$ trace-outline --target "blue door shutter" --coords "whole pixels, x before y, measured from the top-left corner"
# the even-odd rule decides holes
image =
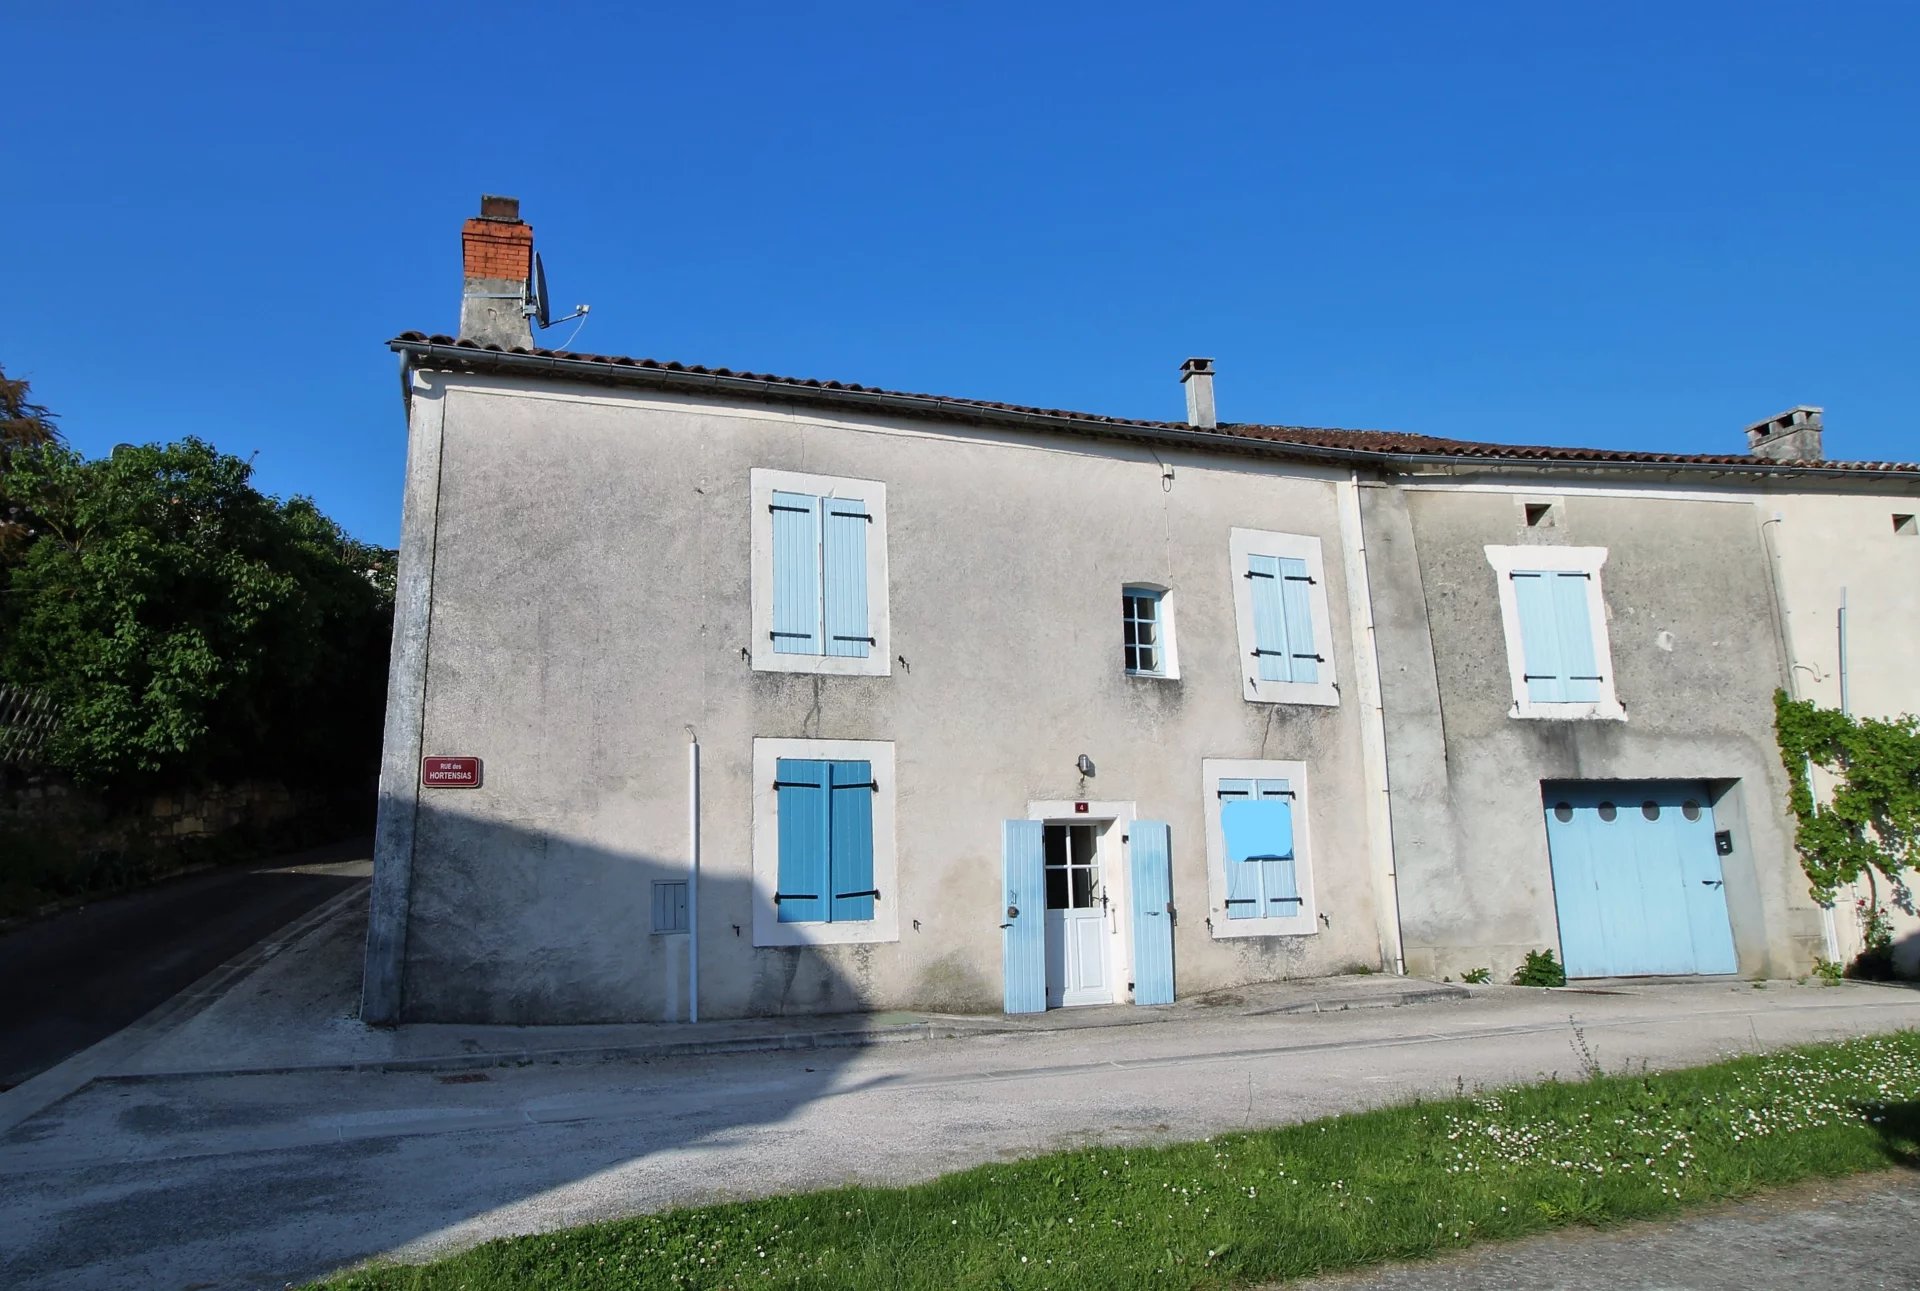
[[[1559,637],[1562,663],[1567,671],[1563,692],[1568,702],[1594,702],[1600,699],[1600,673],[1595,661],[1593,633],[1588,601],[1589,575],[1575,572],[1558,572],[1551,578],[1556,622]]]
[[[773,589],[772,639],[775,653],[822,654],[819,500],[813,496],[775,491],[772,496]]]
[[[1003,825],[1003,904],[1002,908],[1004,1011],[1009,1014],[1046,1011],[1044,823],[1032,820],[1006,820]]]
[[[867,658],[873,643],[868,610],[867,549],[870,518],[865,502],[859,499],[825,498],[823,526],[826,652],[827,656]]]
[[[875,899],[873,865],[872,802],[874,795],[872,767],[868,761],[837,761],[826,764],[830,777],[830,844],[831,922],[872,920]]]
[[[1251,555],[1246,576],[1249,582],[1254,628],[1254,650],[1260,679],[1272,681],[1293,680],[1292,663],[1282,591],[1280,560],[1271,556]]]
[[[1131,825],[1129,850],[1134,952],[1134,1003],[1138,1005],[1171,1004],[1174,998],[1173,965],[1173,907],[1170,882],[1170,827],[1165,821],[1137,820]]]
[[[1278,564],[1292,681],[1300,683],[1317,683],[1319,657],[1316,646],[1309,591],[1312,581],[1306,562],[1296,558],[1280,558]]]
[[[818,760],[778,759],[776,765],[778,856],[776,887],[777,918],[779,922],[818,922],[828,919],[830,813],[829,809],[828,764]]]
[[[1549,573],[1517,571],[1511,574],[1522,637],[1523,672],[1529,700],[1538,703],[1567,702],[1567,669],[1564,663],[1553,575]]]

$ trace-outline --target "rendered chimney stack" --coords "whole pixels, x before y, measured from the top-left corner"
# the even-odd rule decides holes
[[[1181,381],[1185,387],[1188,425],[1192,427],[1213,430],[1217,425],[1213,382],[1214,374],[1213,360],[1209,358],[1190,358],[1181,365]]]
[[[533,229],[520,219],[517,198],[487,195],[482,197],[479,216],[466,220],[462,230],[464,279],[459,338],[506,349],[533,347],[531,324],[526,309],[527,287],[532,267]]]
[[[1817,462],[1823,460],[1822,435],[1822,408],[1802,405],[1754,424],[1746,429],[1749,453],[1755,456],[1783,462]]]

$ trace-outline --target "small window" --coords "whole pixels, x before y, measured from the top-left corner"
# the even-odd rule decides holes
[[[1645,819],[1651,822],[1656,822],[1660,819],[1662,812],[1661,806],[1655,801],[1649,800],[1642,803],[1642,813]]]
[[[1682,806],[1682,813],[1685,819],[1690,822],[1699,821],[1701,814],[1701,806],[1696,800],[1686,800]]]
[[[1916,523],[1916,516],[1912,514],[1895,514],[1891,517],[1894,534],[1901,536],[1920,536],[1920,523]]]
[[[657,933],[684,933],[688,931],[688,883],[684,881],[655,881],[652,885],[652,932]]]
[[[1555,817],[1560,823],[1569,823],[1573,818],[1574,812],[1570,803],[1563,801],[1556,804],[1552,811]]]
[[[1528,502],[1523,505],[1525,524],[1529,528],[1552,527],[1553,515],[1553,504],[1542,502]]]
[[[1144,587],[1128,587],[1122,590],[1124,668],[1129,674],[1145,676],[1167,676],[1167,661],[1162,592]]]
[[[1597,813],[1602,822],[1613,822],[1617,816],[1617,806],[1611,802],[1603,801],[1598,805]]]

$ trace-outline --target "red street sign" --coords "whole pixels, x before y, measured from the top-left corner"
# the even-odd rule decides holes
[[[421,782],[424,787],[453,788],[479,788],[482,780],[482,763],[480,757],[455,757],[427,757],[422,759]]]
[[[1089,803],[1084,801],[1079,801],[1074,803],[1074,810],[1076,814],[1087,814],[1089,811]]]

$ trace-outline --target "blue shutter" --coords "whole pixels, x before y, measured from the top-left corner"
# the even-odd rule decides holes
[[[868,657],[872,644],[868,602],[867,549],[870,520],[865,502],[858,499],[828,498],[823,500],[824,516],[823,525],[826,655],[840,657]]]
[[[1262,916],[1261,878],[1257,865],[1246,862],[1245,858],[1254,853],[1252,839],[1242,836],[1241,809],[1253,805],[1254,786],[1251,780],[1222,779],[1217,788],[1221,805],[1221,821],[1225,845],[1223,860],[1225,878],[1226,914],[1229,919],[1253,919]]]
[[[1562,663],[1566,670],[1563,692],[1567,700],[1573,702],[1594,702],[1600,698],[1600,673],[1595,661],[1593,635],[1588,598],[1589,576],[1583,573],[1560,572],[1550,577]]]
[[[1254,623],[1254,648],[1260,680],[1288,681],[1293,679],[1292,664],[1282,592],[1280,561],[1275,557],[1251,555],[1247,572]]]
[[[773,588],[772,639],[775,653],[822,654],[819,499],[810,495],[776,492],[772,496]]]
[[[828,918],[829,848],[829,807],[828,764],[818,760],[778,759],[776,765],[778,848],[776,895],[778,922],[821,922]]]
[[[1259,862],[1262,876],[1263,912],[1266,917],[1289,917],[1299,914],[1303,905],[1297,882],[1297,858],[1294,833],[1293,800],[1289,782],[1284,780],[1262,780],[1255,783],[1260,806],[1270,814],[1264,825]]]
[[[872,804],[874,794],[871,764],[866,761],[838,761],[825,764],[829,773],[831,921],[870,921],[874,916],[874,899]]]
[[[1288,782],[1281,780],[1252,781],[1250,795],[1226,797],[1228,790],[1250,785],[1248,781],[1221,781],[1221,816],[1228,881],[1230,918],[1261,918],[1286,917],[1299,913],[1301,902],[1296,876],[1292,802]]]
[[[1290,649],[1291,679],[1299,683],[1317,683],[1319,657],[1316,651],[1315,636],[1309,591],[1312,581],[1306,562],[1295,558],[1280,558],[1278,562],[1287,639]]]
[[[1046,1007],[1044,823],[1032,820],[1005,820],[1003,827],[1003,959],[1004,1009],[1007,1014],[1044,1012]]]
[[[1567,671],[1563,657],[1553,575],[1549,573],[1516,571],[1511,575],[1520,623],[1524,674],[1529,700],[1538,703],[1567,702]]]
[[[1134,951],[1134,1003],[1138,1005],[1171,1004],[1174,998],[1173,965],[1173,910],[1170,869],[1170,827],[1165,821],[1137,820],[1131,825],[1129,853]]]

